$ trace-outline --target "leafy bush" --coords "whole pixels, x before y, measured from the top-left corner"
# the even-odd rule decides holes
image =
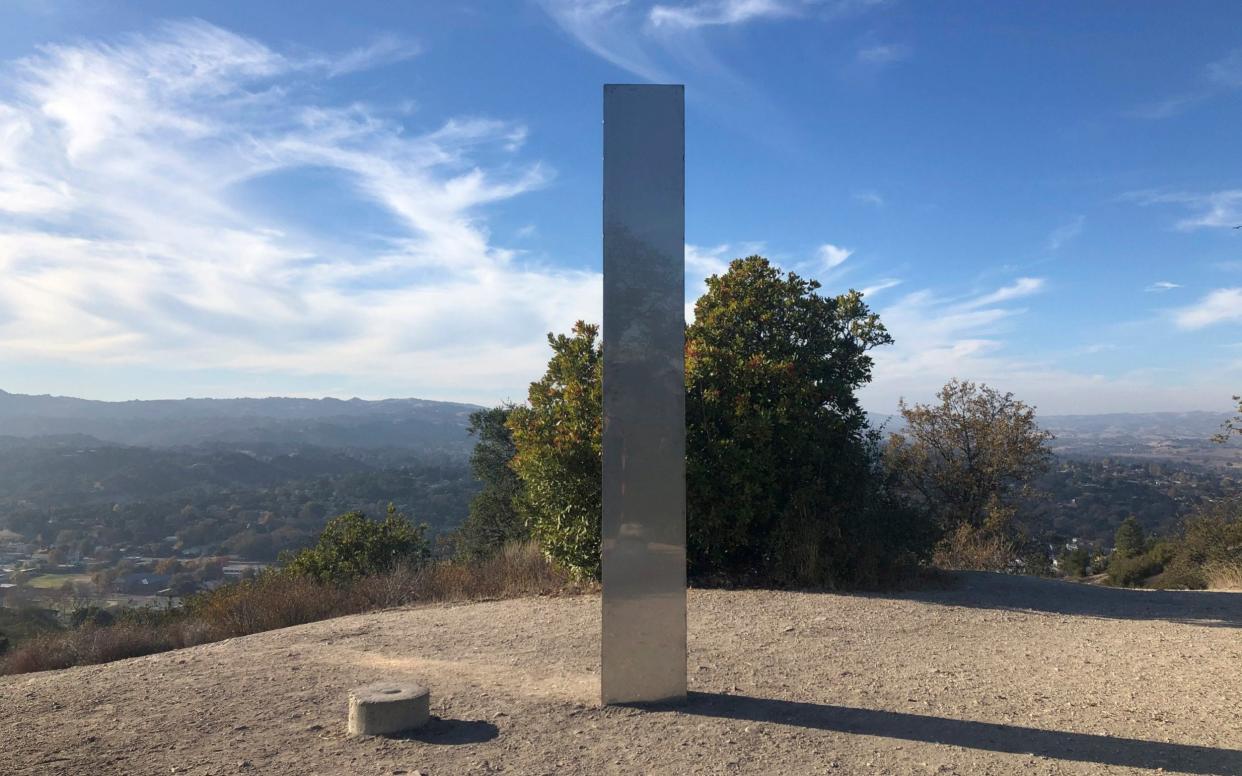
[[[871,349],[892,342],[888,333],[857,292],[822,297],[819,282],[782,271],[759,255],[733,261],[725,274],[707,279],[708,292],[695,303],[695,320],[686,333],[688,548],[691,574],[697,578],[798,585],[871,584],[919,549],[914,517],[886,496],[877,443],[855,393],[871,379]]]
[[[1125,587],[1142,587],[1146,580],[1161,574],[1176,554],[1176,546],[1167,542],[1160,542],[1147,551],[1136,555],[1130,555],[1116,551],[1110,556],[1107,569],[1108,584]]]
[[[531,533],[549,557],[583,577],[598,578],[600,561],[602,392],[602,355],[598,341],[598,327],[578,321],[571,335],[548,335],[553,354],[544,377],[530,386],[527,406],[514,407],[508,421],[516,451],[511,465],[524,483],[519,503]]]
[[[1066,550],[1059,556],[1058,561],[1060,569],[1065,576],[1082,578],[1091,572],[1092,553],[1088,548],[1080,545],[1071,550]]]
[[[1164,587],[1179,587],[1193,589],[1221,586],[1228,588],[1232,585],[1232,570],[1242,566],[1242,499],[1233,499],[1210,504],[1200,509],[1183,523],[1180,536],[1170,541],[1172,551],[1165,573],[1152,583]]]
[[[870,349],[892,340],[855,291],[831,298],[819,295],[819,283],[782,271],[758,255],[734,261],[726,274],[708,279],[708,291],[696,304],[695,321],[686,331],[687,512],[689,571],[695,580],[828,586],[877,584],[899,567],[925,557],[932,539],[932,525],[891,498],[875,436],[855,394],[871,377]],[[550,557],[588,578],[599,574],[601,495],[601,358],[597,327],[578,321],[571,336],[548,336],[553,353],[544,377],[530,387],[528,405],[514,408],[508,422],[517,452],[511,465],[523,482],[521,505],[533,534]]]
[[[457,553],[463,559],[483,559],[491,556],[509,544],[528,540],[530,532],[519,510],[522,482],[510,464],[517,453],[512,432],[507,423],[513,409],[510,405],[475,411],[470,416],[469,433],[478,437],[470,458],[471,471],[482,484],[482,490],[471,500],[468,517],[456,535]]]
[[[341,515],[328,522],[315,546],[303,549],[285,560],[283,572],[292,576],[304,576],[322,583],[345,583],[366,575],[389,571],[399,563],[421,563],[430,555],[429,545],[424,535],[426,526],[416,526],[389,504],[387,516],[382,522],[370,520],[363,513],[355,511]]]

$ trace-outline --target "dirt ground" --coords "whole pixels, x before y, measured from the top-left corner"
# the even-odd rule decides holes
[[[601,708],[597,703],[599,598],[526,599],[393,611],[349,617],[118,663],[0,679],[0,774],[547,774],[821,774],[1110,774],[1139,773],[1242,774],[1242,594],[1125,591],[1015,577],[966,573],[950,589],[878,596],[749,591],[691,591],[690,603],[689,703],[677,709]],[[412,737],[350,739],[345,733],[347,689],[381,679],[416,679],[432,687],[434,722]]]

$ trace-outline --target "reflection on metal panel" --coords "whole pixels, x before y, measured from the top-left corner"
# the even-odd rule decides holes
[[[608,85],[604,86],[603,341],[603,482],[602,551],[603,610],[601,692],[604,703],[678,701],[686,696],[686,588],[684,346],[684,94],[683,86]]]

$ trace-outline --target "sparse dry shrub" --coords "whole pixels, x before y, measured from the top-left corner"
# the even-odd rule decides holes
[[[26,641],[6,654],[0,664],[0,674],[16,674],[65,668],[77,664],[70,639],[63,633],[40,635]]]
[[[349,588],[322,584],[305,577],[268,572],[255,579],[224,586],[209,593],[194,597],[187,602],[187,612],[190,617],[204,623],[213,640],[217,640],[301,624],[357,612],[362,608],[357,596]]]
[[[562,568],[553,564],[545,557],[537,544],[533,542],[508,544],[500,553],[485,561],[469,568],[472,572],[463,589],[467,598],[505,598],[535,595],[551,595],[563,592],[580,592],[594,587],[591,583],[578,581]]]
[[[1017,544],[1004,532],[998,532],[985,527],[979,528],[963,523],[948,533],[937,546],[933,556],[933,564],[939,568],[949,570],[1005,571],[1017,554]]]
[[[1209,590],[1230,591],[1242,591],[1242,562],[1219,562],[1207,565],[1204,570],[1207,586]]]
[[[511,544],[488,560],[472,563],[443,562],[419,566],[399,566],[386,573],[368,576],[345,585],[330,585],[290,574],[270,573],[190,598],[183,609],[168,611],[136,611],[108,626],[88,625],[76,629],[44,634],[23,642],[0,659],[0,675],[24,673],[119,660],[371,610],[426,603],[490,599],[583,592],[594,585],[573,580],[570,574],[549,562],[535,543]]]
[[[165,625],[154,626],[135,623],[123,623],[106,627],[88,627],[75,633],[80,663],[104,663],[166,651],[183,646],[176,628]]]
[[[370,609],[422,603],[491,599],[583,591],[591,587],[590,583],[577,582],[571,574],[549,562],[535,542],[511,543],[488,559],[470,563],[435,563],[415,568],[399,567],[389,574],[373,576],[360,581],[354,589]]]
[[[123,622],[107,626],[87,625],[74,630],[39,636],[22,644],[19,648],[8,654],[0,665],[0,674],[13,674],[65,668],[70,666],[102,663],[166,651],[186,646],[177,628],[172,624],[153,625],[134,622]]]

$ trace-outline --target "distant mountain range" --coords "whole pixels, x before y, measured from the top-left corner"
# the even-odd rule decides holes
[[[1067,457],[1092,459],[1115,458],[1177,461],[1182,463],[1213,467],[1238,467],[1242,461],[1242,450],[1236,442],[1226,445],[1215,444],[1210,440],[1228,418],[1229,414],[1201,411],[1189,412],[1119,413],[1091,415],[1051,415],[1038,417],[1040,426],[1056,435],[1049,446],[1056,454]],[[873,427],[882,428],[886,435],[902,429],[903,421],[899,415],[872,414],[869,419]]]
[[[21,437],[84,435],[106,442],[157,448],[212,445],[235,446],[258,445],[284,447],[307,445],[331,448],[414,449],[426,452],[466,452],[472,445],[466,430],[468,415],[479,407],[469,404],[411,399],[392,399],[379,401],[287,398],[239,399],[194,399],[109,402],[46,395],[36,396],[0,392],[0,436]]]
[[[13,394],[0,390],[0,436],[27,437],[83,435],[108,443],[158,448],[211,446],[264,448],[270,452],[306,446],[332,448],[417,450],[426,453],[465,453],[473,444],[466,430],[469,415],[478,405],[417,399],[359,400],[284,398],[195,399],[107,402],[64,397]],[[1172,442],[1206,444],[1228,416],[1218,412],[1170,412],[1042,416],[1039,423],[1058,437],[1052,447],[1065,452],[1090,449],[1096,455],[1112,449],[1148,452]],[[901,429],[901,416],[870,414],[871,424],[887,433]]]
[[[1228,418],[1229,414],[1203,411],[1187,412],[1115,413],[1088,415],[1050,415],[1038,417],[1040,426],[1056,435],[1058,440],[1140,438],[1149,440],[1194,439],[1207,439],[1220,430],[1221,426]],[[872,413],[868,416],[872,426],[889,432],[899,430],[903,424],[902,416]]]
[[[1188,412],[1125,413],[1090,415],[1059,415],[1043,417],[1040,421],[1041,425],[1061,438],[1093,438],[1138,437],[1150,440],[1208,438],[1219,431],[1229,414],[1202,411]]]

